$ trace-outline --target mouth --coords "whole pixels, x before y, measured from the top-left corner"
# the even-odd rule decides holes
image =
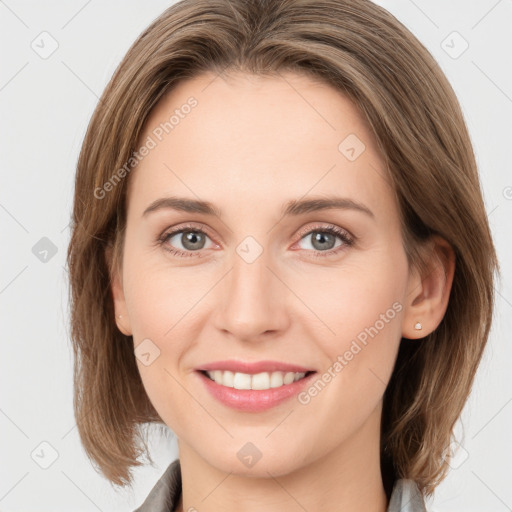
[[[233,360],[208,364],[196,369],[196,373],[211,396],[223,405],[235,410],[247,412],[261,412],[272,408],[295,396],[308,385],[317,372],[301,366],[268,361],[263,361],[255,363],[245,363]]]
[[[203,370],[199,370],[203,375],[219,385],[230,388],[241,390],[266,390],[278,388],[297,382],[315,372],[314,371],[298,372],[285,372],[281,371],[265,372],[254,374],[245,373],[226,370],[215,370],[211,371]]]

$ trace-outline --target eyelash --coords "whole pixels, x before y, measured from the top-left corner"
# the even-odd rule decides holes
[[[355,238],[346,231],[334,225],[330,224],[326,226],[318,226],[311,228],[299,233],[299,241],[303,239],[305,236],[310,235],[315,232],[325,233],[329,233],[339,237],[342,240],[343,244],[334,249],[324,251],[312,250],[314,257],[327,257],[335,255],[339,252],[354,244]],[[185,225],[175,230],[163,233],[158,239],[157,243],[170,253],[179,257],[187,257],[192,256],[203,257],[199,251],[184,251],[166,246],[166,242],[176,234],[186,232],[196,232],[209,236],[206,231],[193,225]]]

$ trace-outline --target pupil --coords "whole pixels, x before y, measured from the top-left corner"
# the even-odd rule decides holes
[[[318,249],[325,249],[326,247],[329,249],[333,247],[334,247],[334,237],[332,234],[328,233],[320,232],[316,232],[313,238],[313,246]],[[316,244],[319,243],[318,247],[314,244]],[[328,242],[331,242],[330,245]],[[327,245],[325,242],[327,241]]]
[[[196,250],[201,248],[201,241],[205,241],[200,239],[203,237],[196,232],[185,232],[182,237],[182,243],[185,248],[192,250]]]

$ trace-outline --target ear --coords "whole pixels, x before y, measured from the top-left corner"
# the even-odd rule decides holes
[[[106,260],[110,275],[110,286],[114,303],[115,319],[118,329],[124,334],[128,336],[132,336],[132,331],[125,299],[122,280],[122,272],[117,265],[112,266],[113,250],[113,246],[109,245],[106,249]]]
[[[450,244],[440,236],[433,236],[427,254],[426,268],[421,275],[417,269],[410,275],[402,323],[402,337],[410,339],[417,339],[425,337],[436,329],[441,322],[447,309],[455,268],[455,254]]]

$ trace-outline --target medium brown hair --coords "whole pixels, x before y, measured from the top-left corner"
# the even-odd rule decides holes
[[[455,93],[431,54],[392,14],[367,0],[182,0],[169,8],[136,39],[110,80],[90,121],[77,164],[71,236],[68,252],[71,310],[71,334],[74,351],[74,407],[78,430],[87,454],[114,485],[132,484],[131,467],[141,465],[140,456],[149,453],[140,427],[149,423],[164,424],[146,394],[136,365],[132,339],[117,330],[110,284],[112,272],[120,267],[126,218],[126,176],[100,198],[96,192],[132,157],[148,115],[161,97],[180,81],[207,71],[235,70],[258,75],[275,75],[288,70],[306,74],[338,89],[357,105],[376,138],[400,207],[404,245],[410,264],[422,266],[420,247],[435,234],[449,242],[456,255],[455,273],[447,312],[437,329],[420,342],[402,339],[394,371],[384,397],[380,461],[393,478],[413,478],[427,495],[431,493],[447,472],[444,454],[451,441],[453,429],[468,396],[490,331],[494,299],[494,277],[498,264],[486,216],[472,144]],[[114,247],[113,259],[106,258],[107,247]]]

